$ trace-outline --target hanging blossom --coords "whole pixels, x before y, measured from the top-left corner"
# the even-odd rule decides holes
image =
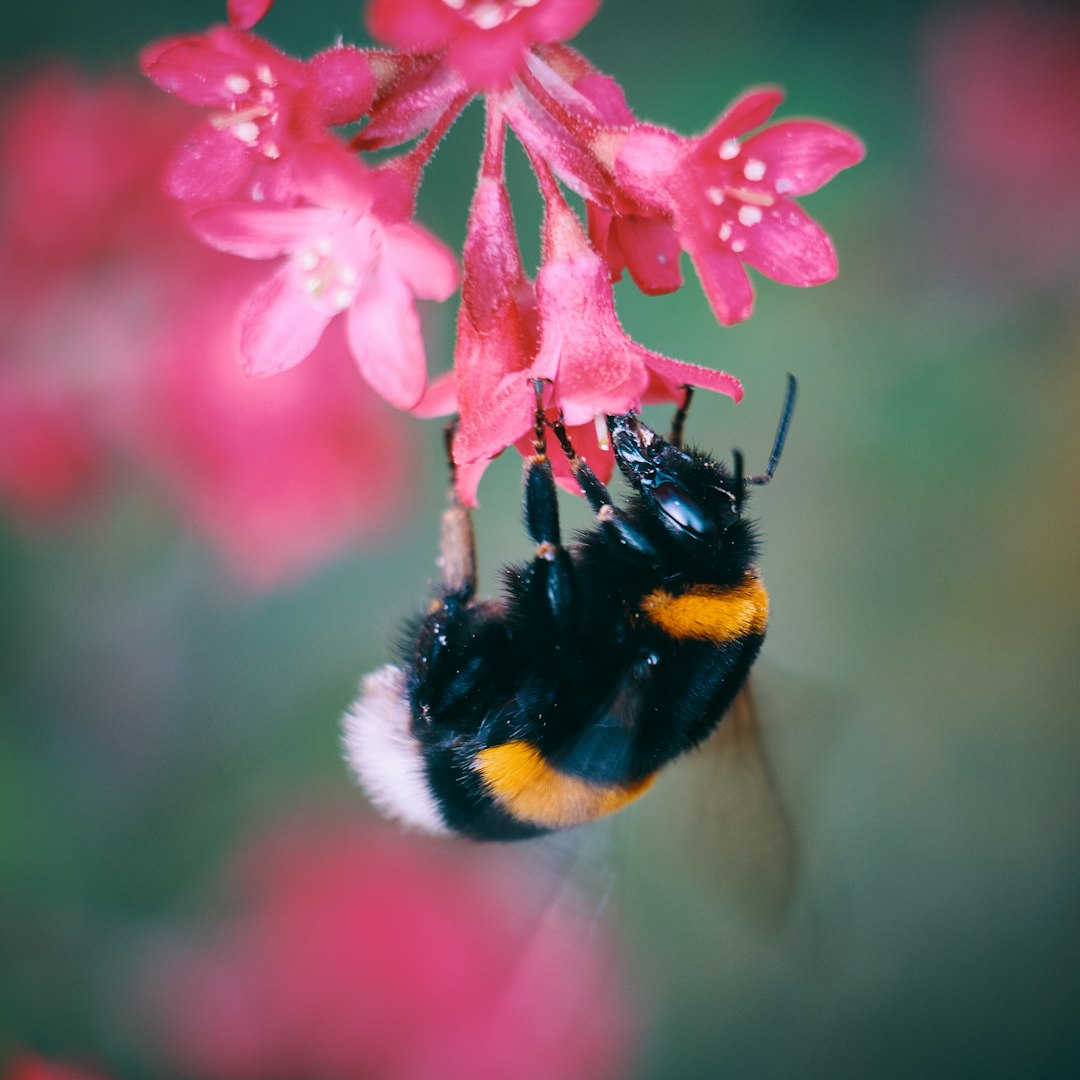
[[[173,164],[169,190],[188,203],[194,230],[215,247],[250,258],[282,260],[240,314],[240,347],[251,374],[269,374],[302,361],[335,315],[344,312],[351,349],[369,383],[391,403],[425,417],[456,411],[455,458],[460,499],[472,506],[486,462],[512,444],[529,453],[538,392],[550,416],[562,415],[580,452],[602,477],[611,474],[611,452],[597,441],[598,418],[658,401],[680,402],[687,386],[706,387],[739,400],[743,390],[734,375],[664,357],[629,338],[616,317],[612,288],[625,271],[646,294],[668,293],[682,287],[681,253],[688,253],[719,323],[728,326],[751,316],[754,296],[747,268],[797,287],[821,284],[837,276],[837,257],[827,234],[796,202],[863,157],[861,141],[838,127],[811,119],[768,124],[784,95],[769,87],[740,96],[705,133],[691,137],[637,119],[616,82],[566,43],[598,12],[598,0],[371,0],[366,25],[385,50],[338,46],[305,62],[285,57],[253,34],[225,28],[147,49],[143,67],[159,86],[215,111]],[[445,300],[458,284],[450,252],[411,219],[427,161],[464,106],[477,95],[486,98],[487,120],[482,160],[467,230],[453,372],[429,384],[414,298]],[[534,277],[525,272],[502,163],[507,130],[515,133],[536,173],[544,203],[541,260]],[[251,26],[264,4],[230,7],[235,26]],[[585,201],[584,223],[565,202],[564,187]],[[364,125],[347,139],[331,129],[360,119]],[[361,162],[365,153],[391,150],[375,169]]]

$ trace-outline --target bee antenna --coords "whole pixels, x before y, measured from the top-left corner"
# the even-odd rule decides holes
[[[743,456],[740,450],[733,450],[734,477],[733,482],[735,497],[734,507],[736,516],[741,516],[742,503],[745,495],[745,482]]]
[[[761,485],[769,482],[773,478],[783,450],[796,400],[797,392],[797,382],[794,376],[789,373],[787,377],[787,390],[777,430],[767,468],[764,474],[744,478],[744,484]]]

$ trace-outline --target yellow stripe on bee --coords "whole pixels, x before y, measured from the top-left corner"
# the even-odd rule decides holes
[[[516,819],[549,828],[562,828],[584,823],[616,811],[642,794],[652,784],[652,775],[627,786],[609,786],[593,783],[561,772],[550,765],[538,750],[523,741],[511,741],[479,752],[474,763],[491,795],[502,808]]]
[[[641,606],[646,616],[668,636],[678,639],[693,639],[721,644],[752,634],[763,634],[768,618],[768,597],[760,578],[750,573],[738,585],[729,587],[707,585],[695,586],[675,595],[658,588],[643,598]]]

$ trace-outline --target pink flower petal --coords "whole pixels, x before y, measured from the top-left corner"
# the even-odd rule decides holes
[[[159,88],[193,105],[225,108],[236,96],[229,86],[230,77],[243,73],[244,63],[236,57],[220,50],[204,35],[168,39],[148,47],[141,56],[141,69]]]
[[[332,315],[311,304],[308,296],[285,266],[257,288],[242,311],[240,327],[240,350],[244,360],[246,373],[255,376],[267,376],[293,367],[306,357],[316,346]]]
[[[432,62],[411,76],[406,78],[374,106],[367,123],[357,138],[356,145],[368,149],[377,149],[406,142],[432,126],[446,110],[454,99],[466,91],[465,83],[460,74],[439,63]]]
[[[654,353],[649,356],[646,362],[653,373],[658,376],[673,390],[686,385],[696,386],[727,395],[737,403],[743,397],[743,388],[741,382],[735,377],[725,372],[671,359]]]
[[[488,30],[469,28],[454,40],[448,52],[448,63],[460,73],[470,88],[480,90],[496,90],[507,87],[522,66],[530,43],[527,25],[520,19],[515,19],[494,29]]]
[[[204,125],[191,134],[179,148],[170,162],[165,182],[166,191],[174,198],[184,202],[210,202],[224,200],[233,194],[250,174],[253,168],[249,149],[229,132]]]
[[[247,258],[259,259],[276,257],[288,253],[317,233],[331,228],[338,218],[337,213],[318,207],[278,207],[244,203],[228,203],[197,211],[189,217],[192,228],[205,242],[220,250]]]
[[[817,190],[842,170],[859,162],[865,156],[865,148],[857,137],[835,126],[815,121],[789,121],[776,124],[749,138],[744,145],[744,154],[765,163],[767,180],[783,195],[804,195]]]
[[[347,328],[350,347],[366,379],[377,392],[395,407],[406,410],[416,407],[424,393],[426,381],[425,351],[419,320],[410,290],[397,278],[379,274],[353,304],[348,313]]]
[[[234,27],[241,29],[249,29],[261,20],[273,5],[274,0],[227,0],[227,12],[229,24]]]
[[[324,123],[329,126],[352,123],[361,119],[371,105],[375,90],[375,78],[365,53],[356,47],[343,45],[325,50],[312,58],[308,66]]]
[[[735,138],[754,128],[766,123],[784,98],[783,91],[775,87],[762,87],[747,91],[730,105],[707,132],[700,137],[699,144],[707,153],[719,149],[720,144],[729,138]]]
[[[365,23],[372,37],[405,52],[427,53],[440,50],[461,30],[463,21],[458,14],[440,0],[374,0],[366,7]]]
[[[540,43],[565,41],[574,37],[596,14],[600,7],[601,0],[542,0],[527,13],[529,30],[532,41]]]
[[[834,279],[838,270],[835,252],[830,240],[822,228],[793,202],[783,200],[767,212],[759,223],[744,231],[747,246],[742,255],[744,261],[772,279],[788,285],[809,286],[823,283]]]
[[[684,283],[680,267],[681,247],[678,236],[669,223],[658,219],[628,217],[615,219],[614,226],[626,265],[635,283],[647,295],[659,295],[677,290]]]
[[[419,298],[444,301],[456,290],[458,283],[458,268],[456,260],[449,248],[419,225],[406,224],[389,226],[384,231],[382,262],[389,272],[401,278]]]
[[[465,277],[462,288],[463,300],[472,321],[481,329],[488,329],[513,300],[514,286],[525,277],[515,233],[512,210],[505,184],[501,181],[482,176],[478,181],[471,208],[463,256]]]
[[[671,208],[673,201],[670,185],[673,177],[678,176],[689,151],[687,141],[670,130],[641,124],[629,132],[621,144],[616,157],[615,168],[617,182],[627,194],[645,207],[665,213]]]
[[[520,371],[505,376],[494,393],[481,405],[462,418],[462,422],[454,440],[454,459],[460,464],[489,459],[495,456],[532,428],[536,409],[535,396],[530,372]]]
[[[747,319],[751,314],[753,303],[753,289],[738,257],[718,246],[694,245],[687,248],[697,271],[703,288],[718,321],[723,325],[730,325]]]
[[[411,411],[415,415],[422,418],[431,418],[448,415],[457,411],[457,393],[455,371],[446,372],[429,382],[421,400]]]

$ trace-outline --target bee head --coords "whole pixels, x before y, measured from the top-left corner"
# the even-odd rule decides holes
[[[608,424],[616,460],[627,479],[640,493],[644,504],[669,535],[694,545],[718,544],[740,518],[745,487],[739,466],[734,476],[707,455],[675,446],[658,435],[633,412],[609,417]]]

